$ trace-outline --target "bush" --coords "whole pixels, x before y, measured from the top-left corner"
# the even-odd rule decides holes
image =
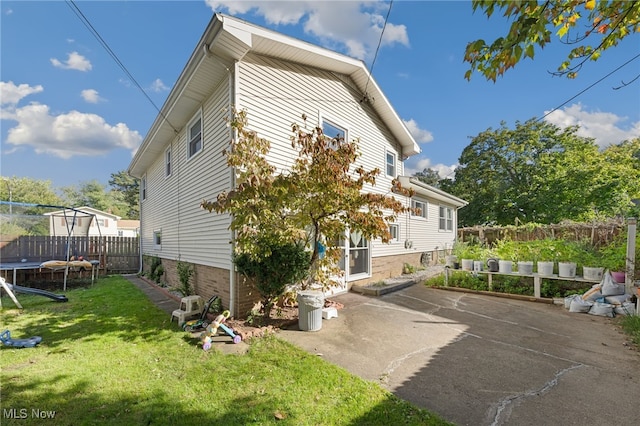
[[[193,294],[193,289],[190,283],[190,279],[194,272],[194,269],[192,264],[178,260],[176,267],[180,285],[177,289],[183,296],[188,296]]]
[[[234,262],[239,272],[255,280],[255,284],[263,300],[263,311],[265,318],[269,318],[271,310],[278,297],[284,294],[288,286],[298,283],[308,276],[310,265],[310,255],[305,249],[303,245],[289,242],[280,242],[272,241],[266,238],[257,239],[256,244],[260,245],[258,252],[263,253],[270,253],[270,255],[257,258],[248,253],[239,253],[234,256]]]

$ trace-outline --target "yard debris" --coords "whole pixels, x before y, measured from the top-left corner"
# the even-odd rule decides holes
[[[625,292],[625,284],[616,282],[612,277],[610,271],[606,270],[604,274],[601,282],[593,286],[582,295],[573,295],[565,297],[564,302],[564,306],[571,312],[587,313],[598,316],[613,317],[616,315],[633,315],[635,309],[634,296]]]

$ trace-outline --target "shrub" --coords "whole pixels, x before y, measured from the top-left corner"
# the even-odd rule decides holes
[[[270,255],[257,258],[248,253],[239,253],[234,256],[234,262],[239,272],[254,280],[256,286],[263,300],[263,311],[265,318],[269,318],[271,310],[278,297],[284,294],[288,286],[298,283],[309,275],[311,257],[302,244],[272,241],[267,238],[258,238],[256,244],[261,246],[258,251],[264,253],[270,253]]]
[[[194,269],[192,264],[178,260],[176,268],[180,284],[176,289],[184,296],[188,296],[193,294],[193,289],[190,283],[190,279],[194,272]]]

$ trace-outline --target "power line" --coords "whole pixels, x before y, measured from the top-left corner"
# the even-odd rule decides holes
[[[590,85],[578,93],[561,104],[554,108],[535,121],[540,121],[542,120],[552,113],[568,103],[587,91],[607,78],[616,72],[636,59],[640,58],[640,53],[607,74]]]
[[[174,132],[178,133],[178,131],[172,124],[133,76],[126,67],[120,60],[107,43],[93,26],[88,19],[82,12],[73,0],[67,0],[66,3],[107,52],[126,75],[142,93],[169,125],[173,128]]]
[[[385,19],[376,50],[375,51],[374,57],[369,71],[369,75],[366,82],[365,87],[364,93],[363,100],[367,98],[367,90],[368,86],[378,54],[386,27],[393,4],[393,0],[391,0]]]

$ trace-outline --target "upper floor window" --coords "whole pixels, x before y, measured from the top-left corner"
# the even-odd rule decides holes
[[[147,179],[145,174],[144,176],[142,176],[140,183],[140,196],[142,201],[144,201],[147,197]]]
[[[388,176],[395,177],[396,175],[396,155],[392,152],[387,151],[386,154],[386,173]]]
[[[192,157],[201,151],[203,147],[202,132],[202,122],[201,111],[196,116],[191,122],[188,127],[187,144],[188,142],[188,158]]]
[[[444,231],[453,231],[453,211],[450,207],[440,206],[439,209],[439,230]]]
[[[418,201],[414,200],[412,200],[412,216],[427,218],[427,203],[425,202]]]
[[[171,175],[172,171],[172,158],[171,147],[169,147],[165,152],[165,176],[168,177]]]
[[[329,147],[336,149],[343,143],[345,142],[347,135],[345,129],[329,121],[322,119],[322,128],[324,136],[330,140]]]

